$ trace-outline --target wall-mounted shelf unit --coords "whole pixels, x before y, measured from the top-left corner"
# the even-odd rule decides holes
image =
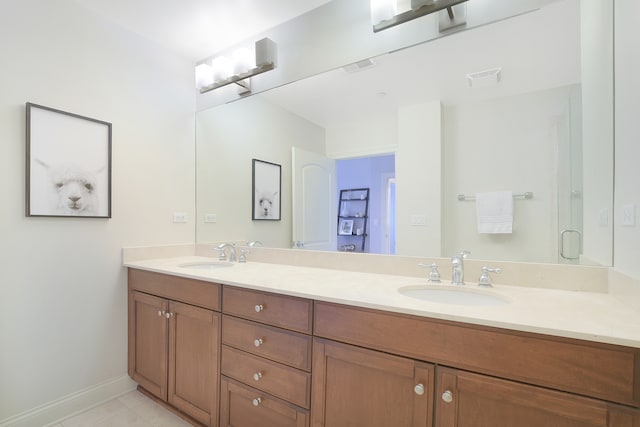
[[[346,189],[340,190],[340,196],[338,209],[337,234],[338,250],[352,252],[365,252],[365,247],[368,230],[368,213],[370,188],[357,188],[355,189]]]

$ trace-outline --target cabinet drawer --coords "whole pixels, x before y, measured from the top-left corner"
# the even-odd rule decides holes
[[[312,329],[312,301],[304,299],[226,286],[223,292],[223,309],[225,313],[292,330],[310,334]]]
[[[308,411],[301,409],[269,395],[228,378],[222,376],[221,385],[221,414],[220,425],[225,427],[229,426],[236,427],[309,427],[309,415]]]
[[[224,315],[222,325],[222,342],[229,346],[303,370],[310,371],[311,365],[311,351],[312,341],[310,336],[269,326],[246,320]]]
[[[631,348],[494,328],[431,319],[321,302],[316,302],[314,334],[326,338],[381,350],[422,360],[548,387],[640,407],[640,351]]]
[[[223,345],[222,352],[221,373],[227,376],[266,392],[302,407],[309,409],[310,403],[310,374],[299,370],[276,363]]]
[[[220,311],[220,301],[221,285],[209,282],[196,280],[130,268],[128,270],[128,277],[129,289],[143,292],[194,305],[218,311]]]

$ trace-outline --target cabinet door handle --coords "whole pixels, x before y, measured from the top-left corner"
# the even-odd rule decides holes
[[[255,339],[253,343],[254,345],[254,347],[260,347],[263,343],[264,342],[263,339],[259,338]]]
[[[259,397],[255,398],[254,398],[252,402],[254,406],[259,406],[261,403],[261,398]]]
[[[257,372],[253,374],[253,378],[255,381],[259,381],[262,377],[263,376],[261,372]]]
[[[420,383],[416,385],[415,384],[414,391],[416,394],[421,396],[424,395],[425,391],[424,385],[421,383]]]
[[[162,317],[165,313],[164,311],[160,310],[158,310],[158,317]]]
[[[453,400],[453,394],[450,390],[446,390],[442,395],[442,400],[447,403],[451,403]]]
[[[174,313],[168,312],[166,312],[165,315],[166,318],[168,319],[174,316]]]
[[[264,310],[264,306],[261,304],[257,304],[259,305],[255,305],[254,310],[258,313]]]

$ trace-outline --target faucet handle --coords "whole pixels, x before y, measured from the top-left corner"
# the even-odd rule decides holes
[[[426,268],[431,268],[431,270],[428,276],[428,282],[431,283],[439,283],[441,282],[440,278],[440,274],[438,270],[438,267],[436,263],[429,264],[419,263],[418,266]]]
[[[483,266],[481,270],[481,274],[478,281],[478,285],[482,287],[492,287],[491,280],[489,273],[500,273],[502,269],[498,268],[490,268],[486,266]]]
[[[240,254],[238,258],[238,262],[241,263],[246,263],[247,261],[247,259],[246,254],[250,252],[249,251],[244,249],[240,249]]]
[[[459,257],[462,259],[466,259],[471,253],[470,251],[464,250],[460,252]]]
[[[215,250],[219,251],[219,258],[218,256],[219,261],[226,261],[226,258],[225,249],[223,245],[219,245],[221,246],[214,247],[213,250]]]

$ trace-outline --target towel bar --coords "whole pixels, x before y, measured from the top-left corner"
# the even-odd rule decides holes
[[[533,192],[524,192],[526,193],[513,194],[513,198],[517,198],[532,199],[533,197]],[[475,196],[469,196],[462,194],[458,194],[457,197],[459,201],[473,201],[475,200]]]

